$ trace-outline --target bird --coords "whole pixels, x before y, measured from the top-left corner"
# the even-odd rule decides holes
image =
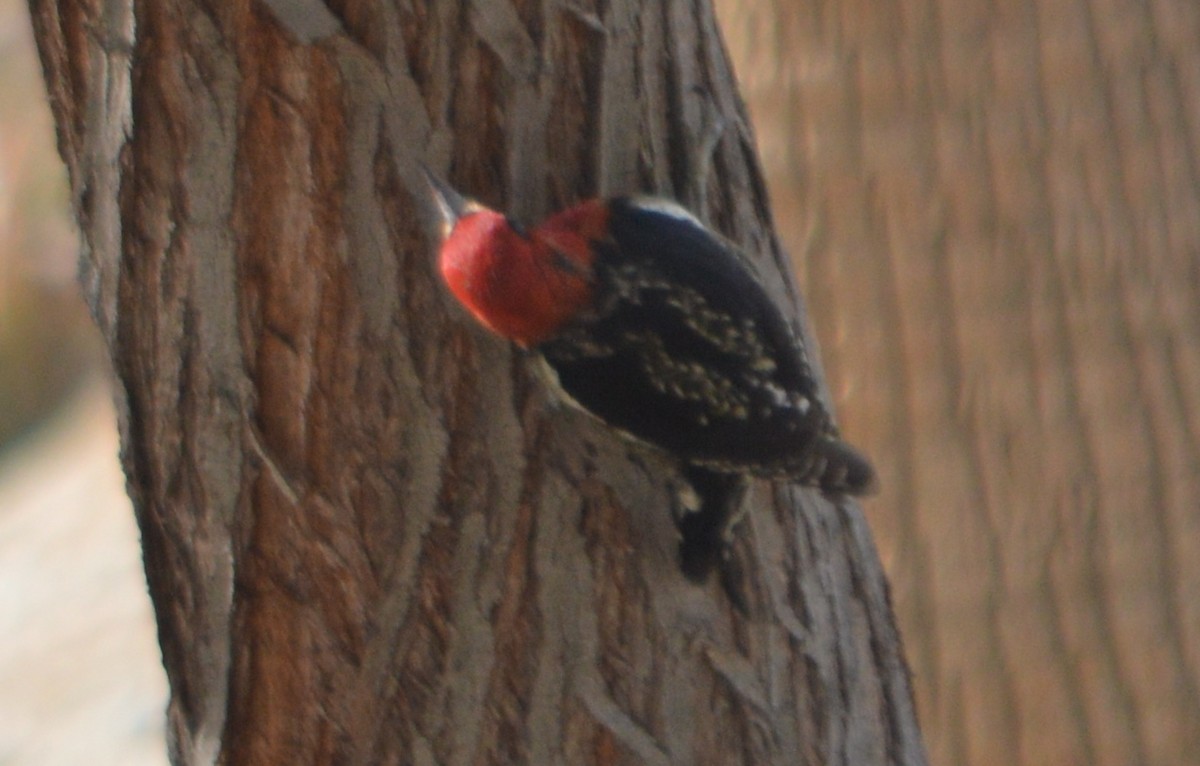
[[[828,495],[866,495],[876,490],[876,475],[869,460],[842,439],[818,392],[818,385],[801,340],[765,288],[749,256],[672,199],[636,194],[583,200],[529,227],[464,195],[422,165],[441,222],[438,270],[449,292],[488,331],[531,353],[541,364],[558,396],[627,438],[672,456],[683,479],[672,510],[680,533],[680,566],[687,578],[701,583],[726,557],[749,478],[782,479],[818,488]]]

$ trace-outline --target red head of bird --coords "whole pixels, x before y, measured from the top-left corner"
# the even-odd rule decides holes
[[[461,195],[431,173],[425,171],[443,219],[443,238],[438,267],[450,291],[481,323],[494,332],[525,347],[532,347],[551,337],[589,306],[594,296],[593,243],[604,235],[607,212],[601,201],[591,200],[559,213],[526,232],[503,215]]]

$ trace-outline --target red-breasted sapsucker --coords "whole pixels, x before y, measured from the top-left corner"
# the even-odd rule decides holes
[[[587,200],[525,229],[502,214],[463,197],[431,173],[425,171],[444,220],[439,269],[452,294],[489,330],[541,356],[570,401],[616,430],[675,455],[693,492],[677,509],[683,571],[700,580],[720,560],[748,476],[790,479],[833,493],[862,494],[873,489],[874,472],[866,459],[841,439],[820,399],[806,355],[782,312],[770,298],[745,255],[680,206],[664,199],[637,196]]]

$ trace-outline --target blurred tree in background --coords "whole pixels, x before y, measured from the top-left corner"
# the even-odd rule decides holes
[[[77,282],[78,238],[68,214],[65,172],[53,142],[54,128],[46,103],[45,88],[29,34],[27,8],[16,0],[0,2],[0,127],[0,453],[12,439],[31,429],[70,393],[81,376],[99,363],[98,336],[87,315]]]
[[[889,571],[932,763],[968,766],[1195,766],[1200,763],[1200,392],[1200,5],[1194,0],[950,0],[769,2],[721,0],[722,21],[757,130],[780,229],[795,259],[846,429],[879,463],[884,491],[865,505]]]

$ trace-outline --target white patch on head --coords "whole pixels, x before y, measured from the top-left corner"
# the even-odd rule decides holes
[[[443,242],[448,239],[455,228],[462,219],[476,213],[490,211],[487,207],[473,200],[468,199],[457,213],[439,196],[436,201],[441,217],[440,230]]]
[[[674,201],[659,197],[638,196],[630,198],[630,203],[639,209],[663,215],[689,223],[701,229],[707,229],[692,213]]]

